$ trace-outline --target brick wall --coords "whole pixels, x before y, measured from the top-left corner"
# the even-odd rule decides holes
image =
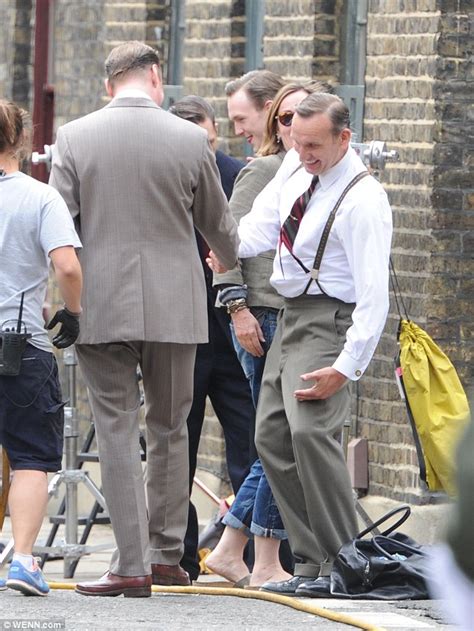
[[[409,315],[424,327],[426,323],[426,307],[425,286],[430,273],[429,260],[432,239],[428,226],[432,177],[433,135],[435,126],[433,89],[437,34],[439,18],[434,1],[422,8],[413,3],[398,2],[373,0],[369,3],[364,133],[365,139],[382,139],[400,153],[400,161],[387,166],[381,178],[393,208],[394,232],[392,255]],[[360,385],[360,413],[359,434],[369,439],[369,476],[371,492],[401,499],[420,495],[417,473],[417,461],[406,413],[393,378],[393,358],[396,352],[395,334],[399,319],[392,301],[390,316],[374,358]]]
[[[101,107],[104,92],[103,81],[103,69],[105,25],[103,19],[105,0],[88,0],[78,3],[73,0],[62,0],[55,4],[55,13],[53,33],[54,58],[53,71],[53,82],[55,89],[55,129],[69,121]]]
[[[468,339],[468,324],[472,319],[468,293],[472,297],[472,282],[461,276],[468,269],[469,227],[469,202],[472,210],[472,169],[466,156],[470,145],[463,138],[464,126],[468,124],[468,78],[467,73],[469,17],[463,12],[468,3],[440,2],[433,0],[372,0],[369,4],[364,137],[384,140],[400,153],[400,161],[387,167],[381,178],[391,202],[394,215],[393,259],[409,316],[428,331],[449,355],[457,367],[462,378],[468,383],[468,367],[472,344]],[[393,357],[396,351],[395,334],[399,317],[393,302],[389,319],[374,359],[360,386],[360,435],[369,438],[370,492],[416,503],[430,502],[434,498],[420,487],[417,461],[406,413],[393,380]]]
[[[5,0],[0,6],[0,19],[1,29],[0,50],[0,94],[5,98],[11,98],[11,88],[13,69],[12,52],[13,54],[14,24],[15,13],[14,6],[14,0]]]
[[[471,96],[472,80],[468,66],[470,29],[474,19],[470,0],[369,0],[364,140],[381,139],[400,152],[400,162],[389,164],[381,176],[394,210],[393,257],[409,315],[428,330],[452,358],[465,384],[473,384],[469,370],[473,343],[469,336],[472,319],[472,225],[474,196],[472,185],[472,136],[467,132],[472,122]],[[113,46],[130,38],[144,39],[167,57],[170,20],[170,0],[82,0],[56,0],[54,39],[55,126],[100,107],[104,103],[103,60]],[[358,409],[356,434],[369,438],[370,492],[423,504],[433,499],[419,488],[417,461],[407,417],[393,379],[393,361],[398,314],[392,302],[389,319],[372,364],[358,386],[359,396],[354,398],[354,409]],[[183,79],[185,93],[195,93],[211,100],[217,110],[222,149],[242,155],[242,141],[236,139],[228,122],[224,92],[225,82],[244,73],[245,25],[244,0],[187,0]],[[266,0],[264,31],[264,66],[289,78],[313,77],[336,83],[340,70],[339,62],[343,0]],[[0,43],[0,90],[3,95],[29,100],[32,0],[3,0],[0,6],[0,23],[5,34]],[[225,478],[222,437],[218,423],[209,410],[198,465]]]
[[[56,91],[55,120],[55,128],[70,120],[100,108],[106,101],[104,86],[104,60],[112,48],[122,42],[133,39],[147,42],[160,49],[162,53],[165,49],[165,39],[156,40],[157,34],[163,37],[169,2],[157,2],[134,0],[123,1],[113,0],[84,0],[79,3],[72,0],[60,0],[56,4],[54,31],[54,83]]]
[[[0,97],[11,99],[26,109],[31,110],[30,100],[31,96],[32,70],[31,61],[32,39],[31,33],[32,5],[32,0],[3,0],[0,4],[0,23],[1,27],[0,50]]]
[[[242,156],[245,142],[233,136],[233,130],[228,120],[224,87],[228,80],[243,75],[245,64],[245,24],[244,3],[219,0],[187,0],[186,5],[186,30],[184,70],[184,90],[186,94],[194,93],[209,99],[215,107],[220,133],[220,148],[235,155]],[[343,1],[331,2],[320,0],[266,0],[265,5],[264,42],[264,67],[289,79],[317,78],[335,83],[339,73],[339,59],[340,13]],[[224,478],[225,465],[221,458],[223,454],[221,430],[216,417],[208,416],[204,428],[197,465]]]
[[[472,342],[474,271],[473,255],[474,249],[474,136],[472,132],[474,117],[472,101],[474,78],[472,67],[472,33],[474,21],[474,5],[466,0],[460,2],[449,1],[436,3],[441,12],[434,88],[436,129],[433,156],[433,188],[431,200],[433,210],[429,222],[434,246],[431,253],[431,275],[426,288],[430,301],[429,327],[455,364],[462,380],[472,388]]]
[[[241,1],[219,0],[187,0],[186,5],[186,29],[184,71],[184,89],[186,94],[197,94],[209,99],[215,108],[220,132],[222,149],[238,156],[244,154],[244,142],[234,137],[232,127],[228,122],[224,87],[229,80],[244,74],[245,62],[245,3]],[[264,67],[289,79],[314,78],[335,82],[339,73],[339,42],[340,30],[338,18],[342,7],[342,0],[329,2],[322,0],[267,0],[265,4],[264,40]]]
[[[242,154],[242,141],[233,138],[227,117],[224,87],[229,79],[241,75],[244,71],[244,54],[245,36],[244,3],[225,0],[210,0],[206,2],[195,0],[187,0],[186,5],[186,32],[184,54],[183,75],[184,93],[189,94],[197,94],[210,100],[215,108],[221,141],[222,150],[229,151],[235,155]]]

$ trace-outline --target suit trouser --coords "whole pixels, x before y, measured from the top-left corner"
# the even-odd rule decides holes
[[[342,427],[350,412],[350,394],[348,385],[327,400],[298,402],[293,394],[296,389],[307,388],[314,382],[303,382],[300,378],[301,374],[332,365],[344,345],[346,329],[350,326],[353,306],[326,296],[305,296],[287,300],[280,314],[277,329],[267,358],[257,411],[256,445],[287,531],[291,548],[297,560],[294,571],[295,575],[314,577],[327,574],[340,546],[357,534],[357,524],[350,480],[339,438]]]
[[[186,420],[192,401],[194,360],[196,345],[134,341],[130,342],[87,345],[76,345],[79,363],[87,386],[96,429],[103,489],[117,545],[110,567],[112,573],[124,576],[141,576],[150,573],[150,563],[177,564],[182,556],[184,534],[186,529],[189,493],[188,484],[188,444]],[[139,447],[139,424],[140,394],[136,371],[140,364],[145,395],[145,411],[147,450],[146,496]]]

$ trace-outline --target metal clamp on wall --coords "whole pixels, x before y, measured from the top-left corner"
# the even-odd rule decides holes
[[[52,156],[52,149],[54,145],[44,145],[44,153],[42,154],[36,151],[32,152],[31,160],[33,165],[38,165],[43,163],[46,164],[47,170],[49,171],[51,170]]]
[[[376,170],[383,170],[387,161],[396,161],[400,158],[398,152],[394,150],[387,150],[386,143],[383,141],[378,141],[374,140],[369,143],[351,143],[351,145],[367,167]]]

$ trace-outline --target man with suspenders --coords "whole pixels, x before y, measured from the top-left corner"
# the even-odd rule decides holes
[[[383,329],[388,311],[388,266],[392,229],[391,210],[385,193],[350,146],[349,111],[340,98],[334,95],[318,93],[308,96],[298,107],[291,126],[295,149],[288,153],[278,173],[257,198],[251,212],[241,220],[239,257],[245,258],[276,247],[276,254],[271,282],[285,300],[264,372],[257,416],[256,445],[283,519],[296,560],[294,576],[286,581],[263,584],[262,589],[287,595],[316,596],[327,586],[332,563],[340,547],[357,533],[357,525],[350,480],[339,438],[343,424],[350,414],[350,382],[360,378],[370,361]],[[223,271],[212,252],[208,262],[215,271]]]

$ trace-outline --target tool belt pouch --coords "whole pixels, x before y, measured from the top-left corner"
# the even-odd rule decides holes
[[[27,344],[27,340],[32,336],[28,333],[19,333],[12,331],[7,331],[5,332],[0,332],[0,376],[18,376],[21,369],[21,361]]]

